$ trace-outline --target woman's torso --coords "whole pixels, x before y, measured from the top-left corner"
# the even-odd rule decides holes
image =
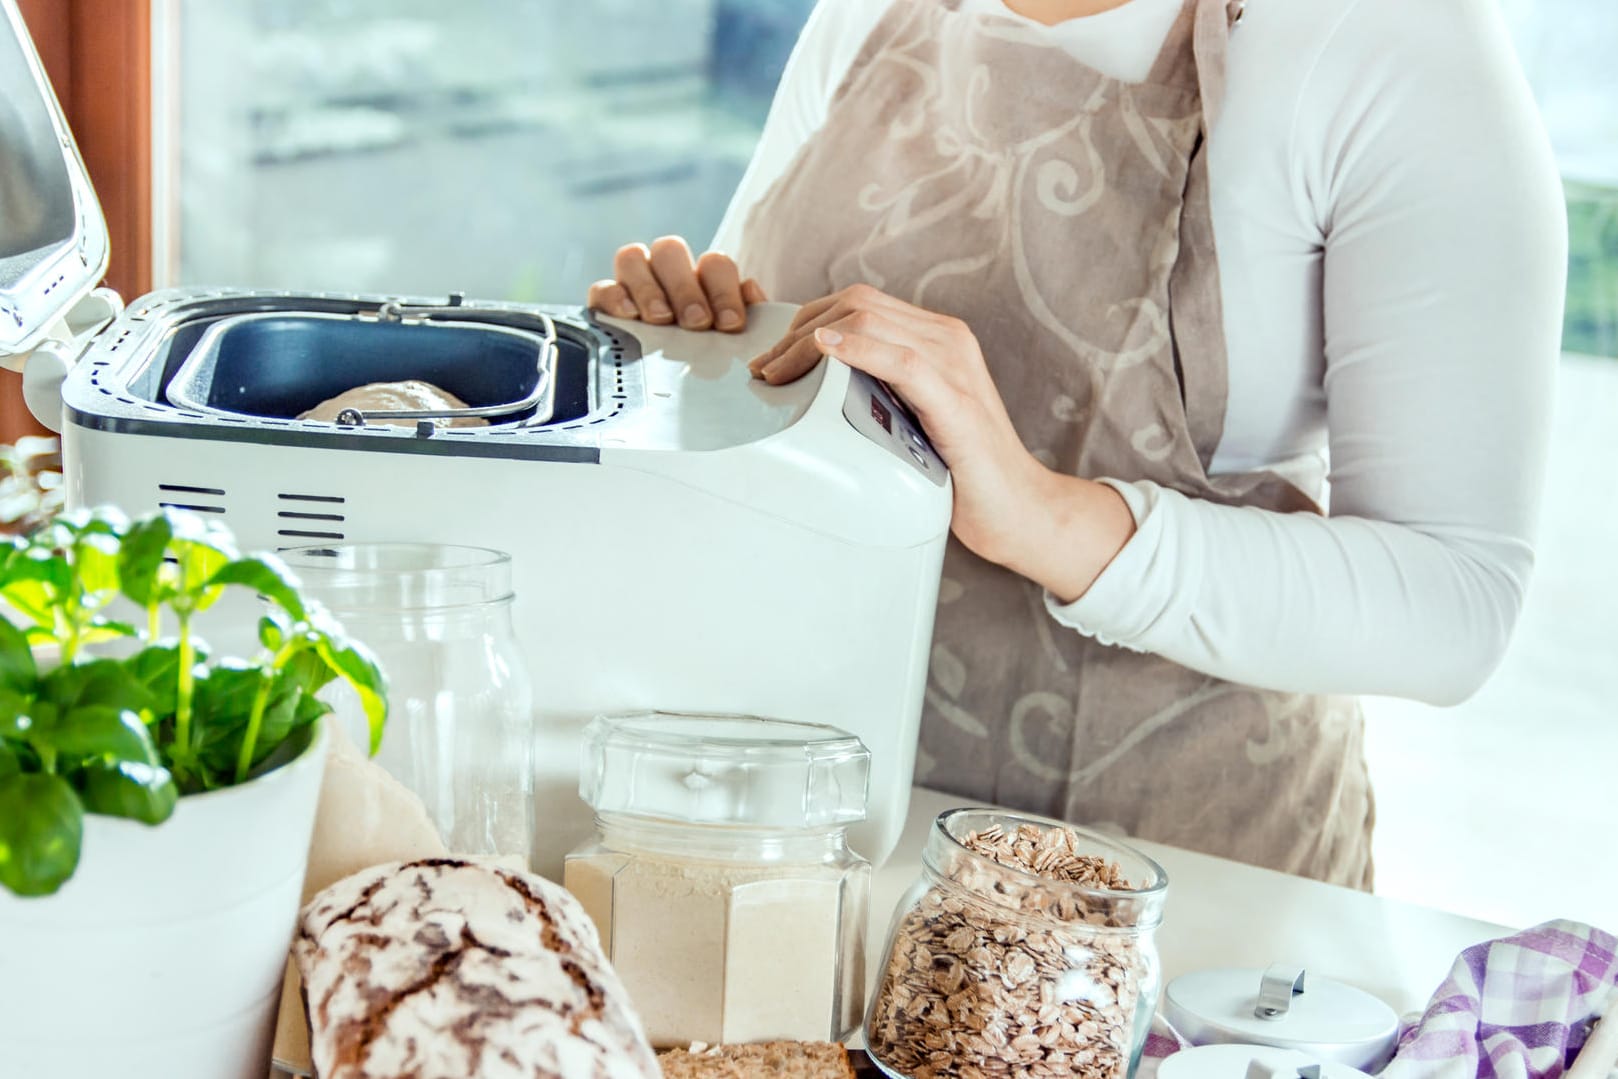
[[[1323,233],[1312,183],[1320,175],[1305,164],[1330,157],[1341,138],[1326,110],[1302,114],[1311,61],[1330,37],[1339,8],[1305,0],[1252,4],[1230,43],[1226,97],[1210,142],[1209,166],[1212,213],[1221,272],[1229,386],[1224,430],[1210,470],[1214,475],[1271,468],[1318,494],[1324,477],[1325,408],[1321,284]],[[868,0],[822,0],[784,80],[776,116],[714,244],[746,258],[738,246],[748,211],[787,167],[798,146],[819,128],[844,74],[888,5]],[[1180,0],[1132,0],[1118,9],[1052,26],[1045,31],[1082,62],[1116,78],[1135,82],[1146,75],[1182,5]],[[1012,15],[1001,0],[964,0],[963,11],[1002,16]],[[1330,96],[1312,88],[1310,98]]]

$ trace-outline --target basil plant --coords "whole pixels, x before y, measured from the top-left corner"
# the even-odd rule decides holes
[[[158,825],[169,817],[181,796],[239,785],[284,763],[307,747],[313,724],[332,709],[316,694],[338,679],[355,689],[368,720],[371,753],[378,748],[386,715],[385,680],[371,653],[346,637],[322,607],[300,596],[297,582],[274,555],[239,555],[226,529],[192,515],[164,511],[131,522],[114,510],[62,513],[28,537],[0,544],[0,733],[0,884],[19,896],[52,895],[77,869],[86,812]],[[231,589],[247,589],[264,598],[255,657],[212,657],[196,630],[197,619]],[[120,643],[116,659],[97,654],[93,646]],[[55,650],[54,663],[36,659],[41,645]]]

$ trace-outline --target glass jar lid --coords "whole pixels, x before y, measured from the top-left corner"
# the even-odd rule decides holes
[[[656,712],[597,718],[586,730],[580,782],[580,796],[600,814],[623,814],[682,822],[759,828],[810,829],[844,826],[865,819],[870,754],[861,741],[850,733],[830,726],[748,716]]]
[[[1399,1017],[1391,1006],[1367,992],[1285,963],[1277,963],[1266,969],[1219,969],[1188,972],[1172,980],[1164,990],[1163,1017],[1179,1034],[1194,1045],[1227,1044],[1261,1045],[1309,1053],[1318,1060],[1333,1061],[1375,1073],[1385,1065],[1397,1048]]]

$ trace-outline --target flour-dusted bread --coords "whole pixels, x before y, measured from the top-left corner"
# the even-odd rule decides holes
[[[659,1057],[664,1079],[846,1079],[856,1079],[857,1074],[844,1047],[838,1043],[782,1042],[719,1046],[696,1046],[689,1050],[672,1050]]]
[[[448,851],[420,799],[356,746],[341,723],[329,719],[326,724],[329,748],[306,870],[302,902],[307,904],[317,893],[351,874],[376,865],[448,855]],[[289,956],[273,1051],[273,1058],[297,1074],[308,1075],[311,1067],[308,1030],[296,966]]]
[[[659,1067],[620,983],[603,956],[594,928],[575,900],[559,887],[535,875],[454,857],[383,865],[352,875],[320,893],[303,911],[293,950],[303,979],[316,1074],[323,1079],[607,1079],[657,1079]]]
[[[468,407],[466,403],[451,393],[429,383],[418,380],[408,380],[400,382],[374,383],[350,389],[299,415],[298,419],[334,422],[343,410],[351,408],[360,411],[414,411]],[[460,417],[443,423],[449,427],[480,427],[488,425],[488,421],[480,417]],[[366,422],[377,424],[414,427],[418,420],[377,418]]]

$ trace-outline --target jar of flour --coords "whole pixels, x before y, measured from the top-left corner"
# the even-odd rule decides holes
[[[597,719],[586,732],[580,790],[596,813],[596,836],[566,859],[565,884],[593,918],[607,952],[657,1047],[777,1040],[842,1040],[856,1028],[862,1016],[870,865],[847,847],[847,828],[865,817],[870,753],[857,738],[833,727],[752,717],[655,713]]]

